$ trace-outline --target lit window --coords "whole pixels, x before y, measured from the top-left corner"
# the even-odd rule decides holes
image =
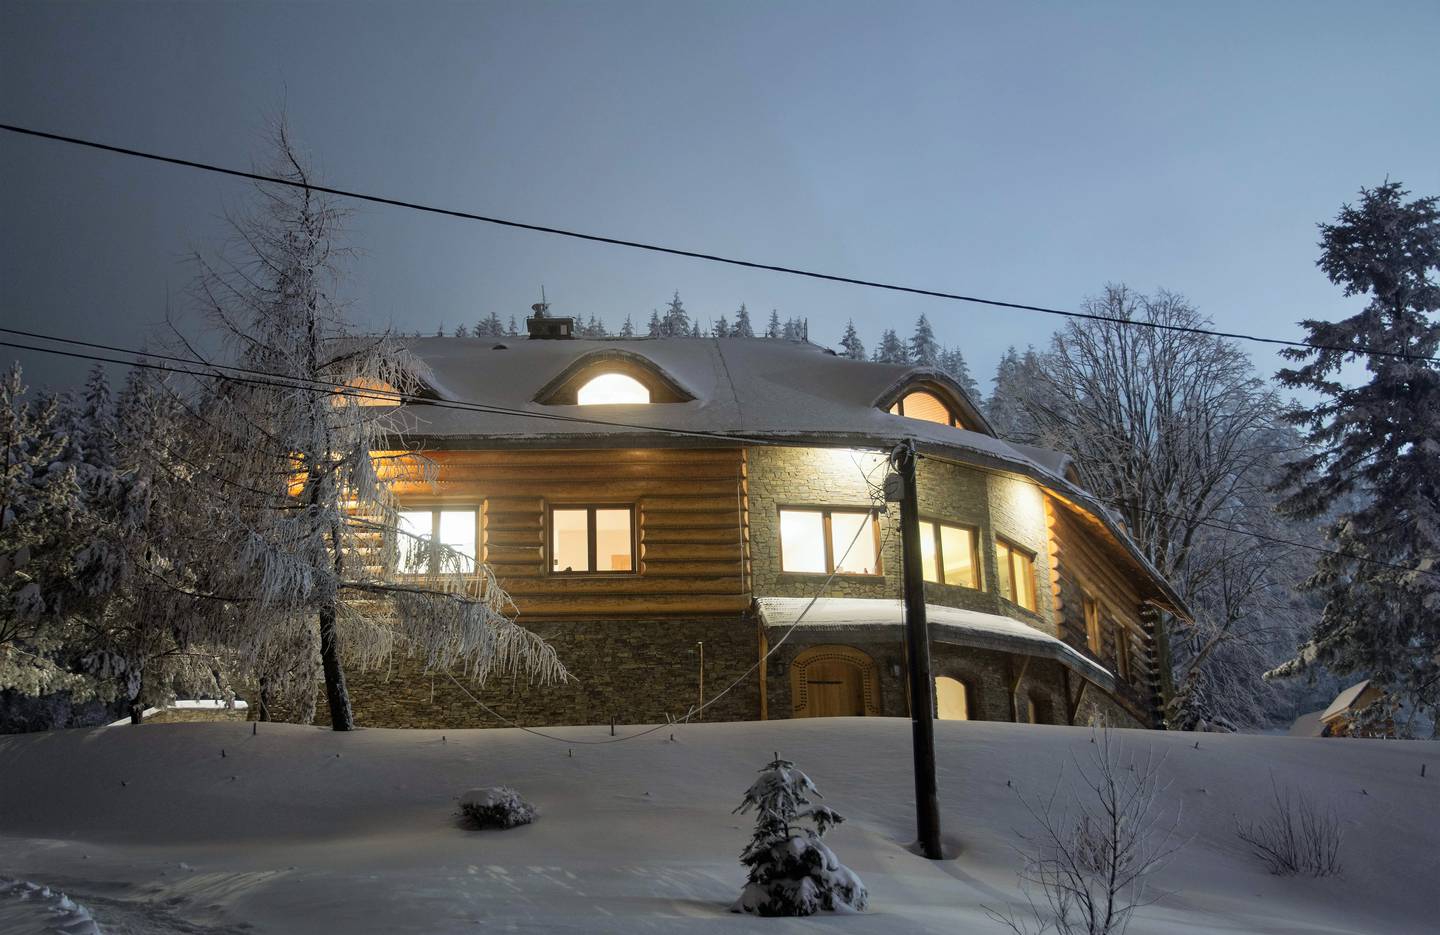
[[[1102,646],[1102,639],[1099,604],[1096,599],[1087,594],[1083,598],[1083,608],[1087,639],[1087,643],[1091,651],[1097,655],[1101,654]]]
[[[397,543],[398,571],[402,574],[470,573],[474,571],[477,552],[477,511],[473,509],[438,509],[398,511],[397,521],[398,539]]]
[[[902,396],[889,410],[891,414],[958,427],[963,427],[960,421],[947,404],[933,393],[923,390],[916,390]]]
[[[331,404],[336,407],[343,407],[348,405],[371,406],[396,406],[403,402],[402,395],[396,387],[386,381],[363,378],[356,378],[349,381],[344,389],[337,389]]]
[[[1004,540],[997,539],[997,565],[1000,594],[1018,605],[1032,611],[1037,610],[1034,555]]]
[[[977,538],[973,529],[950,524],[920,521],[923,577],[925,581],[975,588],[979,587],[978,572]]]
[[[646,404],[651,402],[650,390],[639,381],[625,374],[613,373],[604,373],[594,377],[581,386],[577,392],[577,404],[584,405]]]
[[[550,513],[551,545],[551,570],[556,573],[628,573],[634,571],[634,511],[630,506],[582,506],[551,508]]]
[[[937,717],[942,720],[969,720],[968,690],[964,683],[950,677],[936,677],[935,683],[937,702]]]
[[[782,570],[788,572],[827,574],[833,572],[858,575],[880,575],[878,552],[878,522],[873,511],[852,511],[809,509],[781,509],[780,514],[781,561]]]

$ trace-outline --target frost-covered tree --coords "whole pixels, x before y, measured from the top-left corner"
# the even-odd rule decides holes
[[[921,314],[916,323],[914,332],[907,345],[909,361],[919,366],[934,367],[939,366],[942,348],[936,338],[926,315]]]
[[[847,326],[840,342],[842,351],[840,356],[854,360],[866,360],[864,345],[851,319],[847,322]]]
[[[778,315],[778,310],[773,309],[766,328],[765,337],[771,339],[780,339],[783,333],[781,321]]]
[[[1440,281],[1440,197],[1411,199],[1399,182],[1362,190],[1358,205],[1345,205],[1334,222],[1321,225],[1319,267],[1346,295],[1366,298],[1364,309],[1338,322],[1305,320],[1309,343],[1325,347],[1286,348],[1282,353],[1303,365],[1278,372],[1280,382],[1319,398],[1313,405],[1295,405],[1286,420],[1303,430],[1310,451],[1285,467],[1283,511],[1294,517],[1327,520],[1325,532],[1333,553],[1322,555],[1307,586],[1324,599],[1324,611],[1293,671],[1312,659],[1341,674],[1361,674],[1416,709],[1440,715],[1440,437],[1440,369],[1433,360],[1440,352]],[[1345,364],[1363,358],[1367,381],[1350,386],[1340,371]],[[1366,354],[1374,348],[1392,355]]]
[[[453,333],[453,337],[460,338],[467,338],[471,336],[468,326],[462,323],[456,327]]]
[[[789,341],[805,341],[808,337],[808,321],[797,317],[787,318],[781,329],[781,339]]]
[[[1003,438],[1028,444],[1040,444],[1040,425],[1030,407],[1035,406],[1047,413],[1059,412],[1060,408],[1057,401],[1047,396],[1050,384],[1045,378],[1039,356],[1031,346],[1022,355],[1011,345],[1002,356],[993,379],[994,389],[985,404],[986,417]]]
[[[511,315],[509,321],[505,334],[510,337],[518,337],[520,334],[516,317],[517,316]]]
[[[661,326],[661,334],[666,337],[685,337],[690,335],[691,329],[690,317],[677,290],[673,295],[662,317]]]
[[[826,832],[845,819],[828,807],[811,804],[811,796],[822,798],[813,782],[791,762],[776,757],[761,772],[734,813],[755,812],[755,825],[751,841],[739,858],[747,870],[747,882],[731,911],[770,916],[808,916],[820,911],[864,911],[869,897],[859,877],[842,864],[822,839]]]
[[[688,336],[692,338],[702,338],[702,333],[698,319],[692,322]]]
[[[403,406],[386,405],[388,392],[416,387],[415,362],[392,336],[354,337],[336,295],[343,251],[334,238],[343,214],[315,189],[281,126],[277,138],[278,174],[297,187],[259,185],[262,210],[235,221],[239,254],[211,259],[198,257],[197,295],[236,365],[268,376],[261,381],[211,383],[196,403],[190,449],[205,456],[198,479],[208,539],[194,544],[200,560],[209,563],[210,593],[223,598],[198,607],[199,625],[223,636],[239,671],[306,710],[312,706],[314,685],[322,673],[332,726],[339,731],[354,726],[344,674],[345,664],[376,665],[397,651],[417,656],[434,668],[458,667],[479,678],[496,669],[550,679],[566,676],[551,647],[508,616],[510,602],[485,566],[400,526],[392,486],[399,477],[430,476],[426,460],[412,452],[391,453],[405,426]],[[420,582],[398,579],[395,570],[427,560],[435,573]]]
[[[743,302],[737,311],[735,324],[732,330],[732,337],[751,338],[755,336],[746,305]]]
[[[881,363],[904,364],[909,362],[909,354],[904,344],[893,329],[885,329],[882,333],[880,340],[872,355],[872,361]]]
[[[635,337],[635,330],[632,318],[628,313],[619,333],[620,338],[630,339]]]
[[[608,336],[608,330],[604,324],[603,320],[592,314],[587,322],[581,331],[583,337],[593,339],[603,338]]]
[[[731,332],[730,326],[726,316],[722,315],[714,324],[711,330],[711,336],[716,338],[731,337]]]
[[[62,607],[78,544],[70,534],[80,509],[75,468],[61,461],[67,438],[58,430],[59,401],[54,398],[27,400],[20,368],[16,363],[0,383],[0,526],[0,689],[14,689],[25,695],[42,695],[53,691],[80,689],[82,680],[59,658],[73,638],[72,622]]]
[[[488,316],[478,321],[474,327],[473,332],[476,337],[499,337],[504,335],[504,327],[498,315],[492,311]]]
[[[664,324],[657,309],[652,309],[652,313],[647,326],[647,335],[651,338],[657,338],[665,336]]]
[[[1295,548],[1259,537],[1307,540],[1312,529],[1276,529],[1269,486],[1276,478],[1280,459],[1295,441],[1280,424],[1281,401],[1259,379],[1248,356],[1232,341],[1180,329],[1205,329],[1211,324],[1180,295],[1166,292],[1148,296],[1111,284],[1100,297],[1085,300],[1084,310],[1102,320],[1072,321],[1052,339],[1051,349],[1015,383],[1016,396],[992,404],[1018,407],[1036,422],[1036,443],[1072,454],[1083,485],[1117,513],[1143,553],[1193,607],[1194,622],[1166,618],[1155,633],[1160,654],[1170,658],[1171,670],[1159,672],[1172,726],[1251,724],[1263,721],[1275,694],[1258,680],[1277,660],[1275,646],[1308,624],[1310,609],[1293,598]],[[1129,321],[1166,325],[1174,328],[1133,326]]]
[[[983,398],[978,384],[972,375],[962,352],[958,347],[941,350],[938,360],[938,367],[956,381],[960,385],[972,402],[978,406],[983,403]]]

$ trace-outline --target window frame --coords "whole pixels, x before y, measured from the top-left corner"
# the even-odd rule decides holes
[[[545,502],[545,561],[546,574],[560,577],[619,576],[640,576],[639,549],[639,508],[636,502],[615,502],[595,501],[573,502]],[[603,570],[595,567],[598,561],[597,547],[596,510],[622,510],[628,510],[630,514],[630,546],[631,568],[627,570]],[[555,570],[553,513],[557,510],[586,510],[587,557],[590,569],[576,571]]]
[[[901,393],[891,405],[887,411],[891,414],[903,417],[932,422],[932,424],[946,424],[950,427],[960,429],[966,428],[952,405],[940,394],[922,386],[909,389]],[[923,392],[935,398],[945,409],[949,418],[948,423],[941,423],[930,420],[924,420],[917,416],[907,416],[904,411],[904,398],[919,392]]]
[[[777,506],[776,522],[777,552],[780,573],[790,575],[832,575],[869,580],[884,577],[884,561],[881,552],[882,537],[880,532],[879,511],[873,507],[816,506],[787,504]],[[781,522],[782,514],[788,512],[820,513],[822,518],[825,570],[816,572],[785,569],[783,537]],[[873,573],[855,572],[836,572],[835,567],[836,554],[833,534],[832,517],[833,513],[856,514],[867,514],[870,518],[876,569]]]
[[[1127,684],[1134,684],[1133,677],[1133,661],[1131,657],[1128,627],[1120,621],[1111,618],[1112,638],[1115,648],[1116,675]]]
[[[984,578],[980,545],[980,531],[978,527],[962,523],[943,520],[933,516],[921,515],[919,519],[920,523],[930,523],[934,528],[934,541],[936,572],[941,580],[931,581],[922,578],[927,584],[939,584],[950,587],[961,587],[974,590],[984,590]],[[975,579],[975,585],[952,583],[944,580],[944,559],[942,526],[954,529],[963,530],[970,534],[972,567]]]
[[[475,554],[472,558],[475,567],[464,574],[473,575],[479,572],[483,550],[482,504],[468,501],[463,503],[444,502],[400,503],[396,509],[397,513],[412,513],[429,512],[431,516],[430,544],[428,567],[425,571],[401,571],[399,567],[400,561],[398,523],[397,534],[396,574],[405,579],[420,579],[439,576],[439,566],[440,526],[440,514],[444,512],[470,512],[474,518],[474,546]]]
[[[1082,590],[1082,615],[1084,619],[1086,634],[1086,642],[1089,649],[1096,657],[1101,657],[1103,650],[1103,641],[1102,610],[1100,602],[1091,592]]]
[[[575,386],[576,405],[585,407],[594,406],[612,406],[616,405],[645,406],[653,405],[655,392],[652,386],[632,373],[628,373],[621,369],[600,369],[588,375]],[[642,402],[606,403],[588,403],[580,401],[580,394],[595,381],[605,377],[619,377],[629,380],[645,391],[646,399]]]
[[[1001,597],[1013,604],[1031,613],[1040,614],[1039,591],[1036,560],[1038,553],[1028,549],[1003,536],[995,536],[997,567],[1000,562],[1002,547],[1010,553],[1009,576],[1011,589],[1009,593],[997,591]],[[1020,601],[1013,561],[1013,556],[1017,553],[1025,557],[1029,564],[1029,574],[1030,592],[1034,606],[1028,606]],[[1003,583],[1006,575],[1000,574],[997,580],[997,590]]]

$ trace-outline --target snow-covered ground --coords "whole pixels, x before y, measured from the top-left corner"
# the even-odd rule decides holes
[[[959,852],[951,861],[927,862],[906,847],[914,837],[908,720],[834,719],[689,726],[607,746],[608,728],[557,728],[572,746],[517,731],[360,731],[350,734],[276,724],[167,724],[0,737],[0,877],[34,881],[85,905],[106,933],[156,933],[739,932],[953,933],[1001,931],[982,909],[1018,900],[1016,830],[1028,826],[1013,789],[1048,793],[1061,766],[1092,751],[1088,730],[989,723],[939,723],[939,778],[945,837]],[[1165,897],[1136,916],[1132,933],[1433,933],[1440,910],[1440,746],[1420,743],[1116,731],[1130,751],[1164,756],[1165,806],[1181,809],[1180,832],[1189,842],[1156,880]],[[748,838],[749,820],[731,814],[755,773],[777,751],[810,774],[833,807],[850,819],[825,839],[870,889],[871,912],[780,921],[728,914],[743,877],[736,857]],[[1343,877],[1323,880],[1271,877],[1234,837],[1235,817],[1258,814],[1268,800],[1272,776],[1337,809],[1344,828]],[[535,823],[506,831],[470,831],[457,820],[457,799],[466,789],[502,784],[514,787],[540,810]]]

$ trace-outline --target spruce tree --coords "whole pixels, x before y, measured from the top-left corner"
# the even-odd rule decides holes
[[[1313,659],[1340,675],[1363,675],[1394,697],[1435,714],[1440,707],[1440,442],[1440,369],[1433,360],[1440,351],[1440,323],[1432,318],[1440,308],[1440,197],[1411,199],[1399,183],[1387,182],[1373,189],[1362,189],[1358,206],[1344,205],[1334,223],[1321,225],[1319,268],[1348,296],[1366,297],[1365,307],[1339,322],[1303,321],[1311,347],[1287,348],[1281,353],[1302,365],[1276,374],[1283,384],[1320,398],[1312,406],[1297,405],[1286,418],[1304,431],[1311,452],[1286,466],[1281,510],[1298,518],[1331,517],[1326,530],[1333,553],[1321,556],[1308,587],[1323,597],[1325,610],[1299,663]],[[1369,379],[1351,386],[1341,372],[1345,364],[1362,359]],[[1399,356],[1366,354],[1368,348]]]
[[[669,337],[685,337],[690,335],[691,331],[690,319],[677,290],[668,304],[662,320],[662,335]]]
[[[746,305],[742,303],[737,312],[736,321],[731,333],[731,336],[743,338],[752,338],[755,336]]]
[[[456,327],[452,335],[457,338],[466,338],[470,337],[470,332],[468,327],[462,323]]]
[[[731,336],[729,323],[726,316],[722,315],[715,323],[712,329],[712,337],[721,338]]]
[[[505,334],[510,337],[518,337],[520,333],[518,327],[517,318],[513,315],[511,315],[509,321],[508,328]]]
[[[881,339],[872,356],[872,360],[876,362],[895,364],[905,364],[910,362],[909,354],[904,344],[893,329],[885,329],[882,333]]]
[[[840,342],[842,350],[841,356],[854,360],[866,360],[864,346],[851,319],[847,323],[846,330]]]
[[[927,318],[923,313],[916,322],[915,331],[908,343],[909,360],[919,366],[934,367],[939,365],[941,349]]]
[[[1050,384],[1045,380],[1040,360],[1033,348],[1028,348],[1023,356],[1011,345],[1000,360],[993,379],[994,389],[985,403],[986,416],[999,434],[1006,439],[1028,444],[1042,444],[1040,423],[1032,409],[1035,400],[1046,396]],[[1053,408],[1045,404],[1044,409],[1050,412]]]
[[[635,337],[635,330],[631,316],[627,315],[619,333],[620,338],[631,339]]]
[[[652,309],[652,314],[648,323],[648,337],[653,338],[664,337],[664,324],[657,310]]]
[[[760,771],[760,777],[750,786],[735,813],[755,812],[755,826],[751,841],[739,859],[748,870],[746,886],[730,910],[768,916],[808,916],[820,911],[864,911],[869,899],[863,883],[821,840],[827,831],[845,820],[827,806],[811,805],[810,796],[821,797],[813,782],[791,762],[777,758]]]
[[[766,330],[765,337],[771,339],[780,339],[782,336],[782,326],[777,310],[773,309]]]
[[[960,385],[972,402],[979,406],[982,401],[982,395],[978,384],[973,377],[964,358],[963,354],[959,348],[947,348],[940,353],[938,364],[939,368],[955,380]]]

